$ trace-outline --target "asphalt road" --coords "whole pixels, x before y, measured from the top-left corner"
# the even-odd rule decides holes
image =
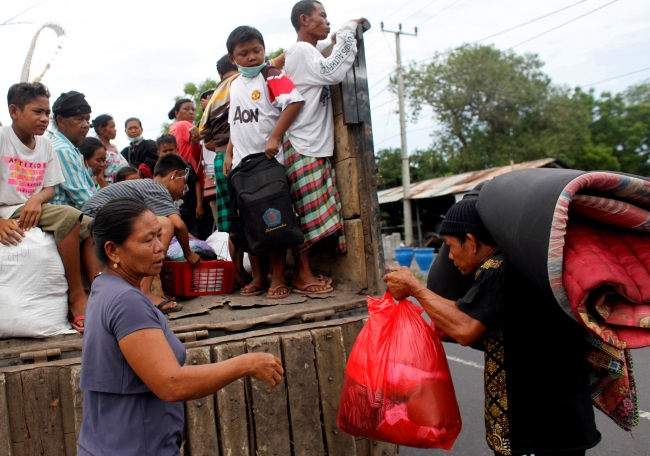
[[[483,405],[483,353],[467,347],[446,343],[445,348],[448,358],[463,422],[463,429],[451,451],[418,449],[405,447],[400,447],[400,456],[420,456],[439,455],[462,456],[494,456],[488,448],[484,438]],[[601,412],[596,410],[596,419],[598,428],[602,435],[601,444],[586,452],[588,456],[611,456],[615,455],[636,456],[650,456],[650,413],[640,419],[640,423],[630,434],[622,430]],[[634,370],[637,383],[639,409],[643,411],[650,412],[650,348],[633,350]],[[553,424],[549,422],[549,430]]]

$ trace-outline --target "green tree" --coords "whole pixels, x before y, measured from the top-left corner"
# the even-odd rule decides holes
[[[431,107],[435,118],[441,126],[433,135],[434,140],[430,152],[420,156],[428,158],[421,164],[437,175],[441,175],[506,165],[512,160],[520,162],[549,157],[564,159],[569,165],[586,169],[621,169],[620,157],[604,143],[593,140],[591,124],[597,106],[592,93],[555,86],[542,70],[543,64],[535,54],[518,55],[511,51],[501,51],[491,46],[466,45],[447,53],[438,54],[431,63],[424,65],[412,65],[405,75],[406,92],[412,111],[412,118],[417,119],[425,105]]]

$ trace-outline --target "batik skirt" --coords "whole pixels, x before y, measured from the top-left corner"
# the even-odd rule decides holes
[[[311,157],[299,154],[287,140],[284,145],[284,150],[286,171],[291,187],[292,196],[301,220],[302,229],[305,236],[305,243],[298,247],[299,251],[308,248],[316,242],[330,235],[337,235],[337,251],[342,253],[346,252],[346,243],[344,231],[342,211],[339,194],[336,184],[336,173],[329,157]]]

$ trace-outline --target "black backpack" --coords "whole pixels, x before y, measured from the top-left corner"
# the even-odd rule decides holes
[[[228,184],[231,206],[230,217],[233,243],[236,247],[257,256],[274,251],[282,251],[305,243],[299,217],[295,210],[285,172],[285,167],[275,159],[268,159],[263,152],[246,156],[228,175]]]

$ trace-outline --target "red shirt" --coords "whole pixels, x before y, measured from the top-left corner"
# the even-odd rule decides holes
[[[177,121],[172,124],[169,129],[170,134],[176,138],[179,155],[186,161],[191,164],[198,176],[198,170],[201,160],[201,155],[202,149],[200,144],[196,145],[191,145],[190,136],[189,130],[195,126],[191,122],[182,120],[184,121]]]

